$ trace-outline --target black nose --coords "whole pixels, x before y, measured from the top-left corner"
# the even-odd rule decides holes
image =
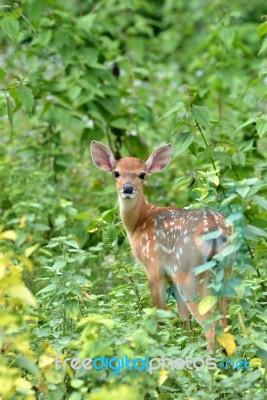
[[[134,186],[131,184],[124,184],[123,187],[123,193],[128,194],[132,194],[134,191]]]

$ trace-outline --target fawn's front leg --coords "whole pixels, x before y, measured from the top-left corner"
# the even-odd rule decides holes
[[[161,309],[165,309],[166,299],[165,300],[166,293],[166,289],[167,285],[166,278],[158,273],[148,274],[148,281],[153,303],[156,308]]]

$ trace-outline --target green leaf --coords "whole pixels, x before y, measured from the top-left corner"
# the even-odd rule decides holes
[[[13,134],[14,133],[13,128],[13,108],[12,104],[8,98],[7,96],[6,98],[7,108],[8,118],[11,130],[11,138]]]
[[[263,230],[257,227],[252,225],[248,225],[247,230],[248,233],[253,235],[262,237],[267,237],[267,233]]]
[[[177,102],[173,107],[159,118],[159,121],[164,118],[168,117],[173,114],[178,112],[179,111],[180,111],[185,108],[184,104],[181,102]]]
[[[259,119],[258,118],[256,125],[257,132],[260,138],[265,134],[267,133],[267,120],[263,118]]]
[[[238,127],[234,132],[235,133],[241,129],[251,124],[256,122],[256,119],[253,117],[249,119]]]
[[[71,382],[71,386],[76,389],[78,389],[84,385],[84,381],[81,379],[72,379]]]
[[[88,212],[85,211],[85,212],[78,213],[74,218],[78,220],[83,220],[88,219],[92,217],[92,214]]]
[[[223,250],[218,254],[215,257],[219,259],[220,260],[234,253],[240,248],[240,244],[236,243],[238,244],[230,244],[223,248]]]
[[[84,277],[80,275],[74,275],[74,278],[78,283],[83,284],[90,285],[92,284],[89,280]]]
[[[58,165],[62,166],[67,167],[71,165],[75,164],[75,161],[71,153],[66,153],[64,154],[60,154],[55,156],[55,163]]]
[[[246,197],[248,194],[250,190],[250,186],[242,186],[244,187],[240,187],[236,189],[236,191],[242,198],[246,198]]]
[[[82,400],[82,394],[76,391],[72,392],[72,393],[69,398],[69,400]],[[62,396],[61,399],[63,396],[64,392],[62,392]],[[56,391],[53,392],[56,393]]]
[[[15,41],[19,31],[19,23],[17,19],[13,18],[10,16],[5,16],[1,21],[1,27],[4,32],[12,41],[13,42]]]
[[[217,265],[216,261],[212,260],[210,261],[209,261],[197,267],[195,267],[193,271],[194,275],[197,275],[203,272],[211,269]]]
[[[32,375],[35,376],[39,375],[40,372],[38,367],[29,359],[23,356],[19,356],[16,358],[16,362],[20,367],[24,368],[27,371]]]
[[[99,104],[106,110],[108,114],[115,115],[119,112],[120,106],[120,98],[117,96],[110,96],[103,99],[99,99]]]
[[[261,48],[258,54],[259,55],[263,53],[267,48],[267,38],[265,38],[261,46]]]
[[[65,260],[64,260],[58,259],[60,260],[56,260],[53,265],[52,268],[52,270],[63,269],[66,265],[67,264]]]
[[[210,132],[210,124],[208,107],[204,106],[197,106],[193,105],[192,108],[192,115],[193,117],[197,122],[199,124],[208,132]]]
[[[191,144],[194,140],[194,135],[190,132],[181,132],[176,136],[175,143],[175,153],[176,155],[180,154],[186,150]]]
[[[238,151],[242,151],[245,152],[251,150],[253,147],[254,139],[248,141],[246,141],[241,144],[238,150]]]
[[[65,240],[64,243],[69,245],[69,246],[74,248],[79,249],[79,245],[78,244],[75,240],[69,239],[70,240]]]
[[[230,204],[232,201],[233,200],[238,197],[237,196],[236,194],[235,194],[233,194],[229,196],[222,200],[221,204],[222,206]]]
[[[66,312],[69,317],[73,319],[77,320],[78,317],[80,312],[79,303],[77,300],[72,299],[70,300],[66,300],[65,306],[66,308]],[[80,294],[79,289],[77,293],[76,291],[77,289],[72,292],[73,294],[74,292],[74,291],[78,294],[79,292]]]
[[[267,210],[267,200],[260,196],[256,195],[253,198],[256,203],[261,207],[266,210]]]
[[[88,34],[89,33],[91,32],[91,29],[93,25],[95,19],[97,15],[98,14],[89,13],[91,14],[88,14],[78,18],[77,21],[77,26]]]
[[[5,71],[0,68],[0,81],[3,81],[5,79],[6,73]]]
[[[230,49],[232,45],[235,38],[236,33],[234,29],[230,27],[222,27],[219,31],[219,35],[222,41],[228,49]]]
[[[124,118],[118,118],[111,121],[110,126],[121,129],[126,129],[124,130],[128,129],[129,125],[129,121],[128,121]]]
[[[216,303],[217,301],[217,297],[207,295],[209,296],[206,296],[200,301],[198,306],[199,314],[202,315],[206,314]]]
[[[257,31],[259,36],[261,37],[265,35],[267,35],[267,21],[266,21],[262,23],[258,26]]]
[[[267,363],[267,350],[261,348],[259,349],[258,349],[256,353],[257,357],[261,358],[261,359]]]
[[[37,294],[38,295],[42,293],[44,293],[52,291],[55,289],[56,289],[57,286],[55,284],[51,284],[47,286],[39,291]]]
[[[29,86],[22,85],[18,88],[18,92],[20,100],[26,112],[29,116],[31,116],[34,103],[34,99],[31,88],[27,87]]]
[[[211,232],[205,234],[200,237],[200,240],[206,241],[215,239],[221,236],[222,234],[222,233],[221,229],[216,229],[218,230],[215,230]]]
[[[243,152],[235,152],[232,157],[232,160],[235,165],[240,165],[245,166],[246,160],[245,153]]]

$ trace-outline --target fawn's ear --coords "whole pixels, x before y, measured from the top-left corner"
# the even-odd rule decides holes
[[[116,163],[116,161],[112,152],[108,147],[101,143],[97,141],[92,141],[90,146],[92,159],[97,168],[101,169],[102,170],[112,172]]]
[[[172,151],[172,144],[168,144],[160,147],[153,151],[153,152],[149,157],[145,164],[146,164],[148,174],[153,174],[151,173],[159,172],[165,168],[169,163],[171,157]]]

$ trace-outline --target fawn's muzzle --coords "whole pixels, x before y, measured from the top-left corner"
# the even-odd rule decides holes
[[[122,193],[127,194],[133,194],[135,191],[135,189],[133,185],[131,184],[124,184],[122,188]]]

